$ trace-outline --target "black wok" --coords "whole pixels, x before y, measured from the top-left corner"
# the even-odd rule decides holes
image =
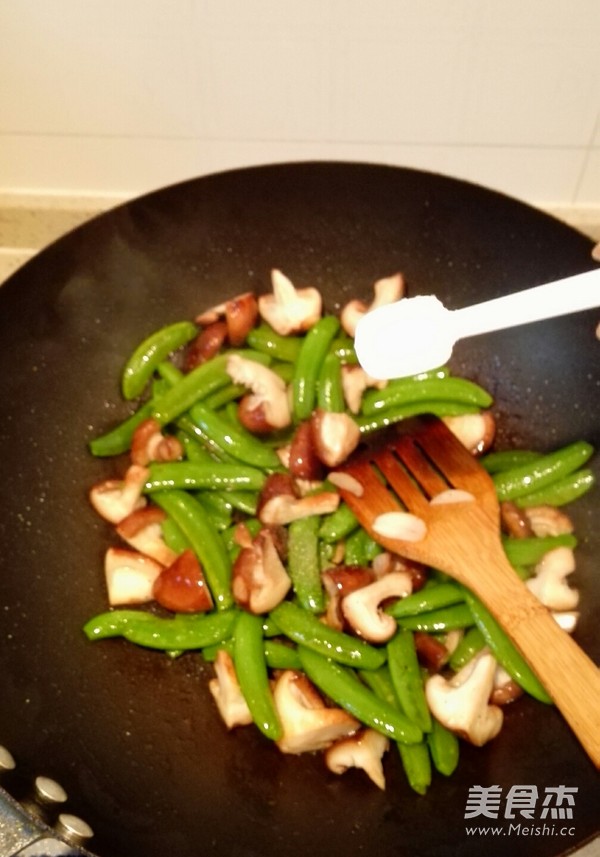
[[[89,848],[102,857],[198,856],[236,857],[323,854],[436,857],[440,855],[564,854],[598,832],[598,776],[555,710],[526,700],[507,710],[503,734],[485,749],[464,748],[458,773],[447,781],[438,776],[425,798],[410,793],[396,758],[388,759],[388,789],[382,794],[357,771],[338,778],[326,772],[321,759],[284,757],[251,729],[227,736],[206,690],[207,669],[192,655],[174,661],[119,641],[89,644],[80,631],[84,621],[107,606],[100,563],[110,534],[87,507],[87,486],[110,472],[110,466],[87,455],[86,441],[128,413],[117,392],[122,360],[147,333],[246,289],[268,289],[270,267],[281,267],[297,284],[316,284],[333,310],[351,296],[369,297],[374,279],[403,270],[412,294],[435,292],[452,308],[592,268],[591,240],[526,205],[476,186],[424,172],[369,165],[306,163],[233,171],[170,187],[115,209],[62,238],[17,272],[0,290],[0,510],[0,740],[15,756],[18,773],[2,783],[17,797],[38,773],[56,778],[69,793],[68,810],[83,817],[96,832]],[[580,437],[600,446],[600,377],[594,313],[581,314],[459,343],[452,366],[492,390],[500,420],[499,443],[550,449]],[[467,837],[464,816],[470,786],[537,786],[541,799],[547,787],[577,787],[569,833],[515,833],[500,813],[501,836]],[[571,507],[580,541],[576,582],[584,595],[577,639],[596,661],[600,660],[597,491]]]

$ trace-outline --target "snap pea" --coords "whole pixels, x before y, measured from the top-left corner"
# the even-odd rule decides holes
[[[524,465],[528,466],[541,458],[544,454],[533,450],[511,449],[509,450],[501,450],[489,453],[480,458],[480,463],[488,473],[494,474],[511,470]]]
[[[241,427],[235,427],[202,403],[198,402],[190,409],[190,416],[194,424],[205,438],[237,460],[265,469],[278,469],[281,465],[276,452]]]
[[[387,386],[381,390],[369,390],[363,396],[361,410],[363,414],[370,415],[409,403],[436,400],[462,403],[478,408],[486,408],[490,406],[493,400],[490,394],[480,386],[463,378],[453,377],[435,378],[407,378]]]
[[[235,625],[233,659],[240,688],[255,723],[262,733],[273,741],[280,738],[283,730],[275,706],[269,682],[269,678],[265,656],[261,618],[242,610]]]
[[[218,410],[222,407],[238,400],[247,392],[247,388],[241,384],[230,383],[223,387],[208,395],[204,401],[207,407],[213,410]]]
[[[282,602],[269,614],[284,635],[293,641],[345,665],[359,667],[363,669],[375,669],[385,662],[385,651],[376,648],[363,641],[325,625],[319,618],[296,604],[289,602]]]
[[[275,640],[264,640],[264,655],[267,666],[271,669],[283,669],[301,670],[301,664],[299,656],[296,649],[290,646]],[[223,642],[202,648],[202,657],[208,662],[213,662],[217,655],[218,651],[223,649],[233,656],[234,648],[233,637]]]
[[[380,732],[391,739],[412,744],[421,741],[423,736],[422,731],[395,708],[376,696],[373,692],[362,683],[353,671],[304,646],[299,646],[298,651],[303,668],[310,680],[328,697],[366,725]]]
[[[317,401],[317,384],[322,365],[331,343],[339,329],[340,324],[338,319],[333,316],[323,316],[305,335],[295,366],[294,378],[292,382],[293,408],[294,417],[297,422],[308,419],[311,415]]]
[[[232,522],[232,514],[230,505],[225,502],[221,495],[208,491],[198,491],[193,494],[196,500],[205,512],[208,519],[219,534],[228,529]]]
[[[196,443],[204,449],[209,456],[209,460],[225,463],[235,463],[236,459],[223,449],[217,442],[214,437],[208,435],[201,425],[197,425],[192,419],[190,415],[195,411],[193,407],[189,413],[178,418],[176,422],[177,428],[197,442]]]
[[[168,547],[176,553],[179,554],[190,547],[188,540],[180,528],[171,517],[167,516],[162,522],[161,527],[163,538]]]
[[[460,603],[464,601],[464,595],[461,587],[456,584],[449,583],[438,583],[426,586],[422,589],[394,602],[385,609],[388,614],[397,618],[416,615],[429,612]]]
[[[467,603],[459,603],[447,607],[420,614],[398,618],[397,621],[400,626],[407,629],[435,633],[444,632],[469,627],[474,624],[474,618]]]
[[[486,607],[469,591],[465,587],[465,598],[472,612],[476,624],[479,628],[488,646],[499,663],[521,688],[540,702],[551,704],[552,700],[537,677]]]
[[[331,351],[338,357],[339,357],[343,365],[354,365],[358,364],[358,360],[354,346],[354,340],[350,337],[344,334],[335,338],[331,345]]]
[[[432,720],[432,727],[426,738],[429,749],[434,766],[438,772],[445,776],[449,776],[455,771],[458,764],[460,751],[459,741],[455,733],[449,730],[433,717]]]
[[[190,321],[180,321],[162,328],[154,332],[140,343],[126,362],[122,373],[121,387],[124,398],[130,400],[140,395],[153,374],[158,364],[170,354],[188,342],[197,334],[197,327]]]
[[[83,629],[89,640],[96,640],[117,637],[122,637],[140,646],[167,651],[178,651],[202,649],[207,646],[223,642],[231,636],[235,628],[238,613],[235,609],[216,613],[177,614],[172,618],[164,618],[142,610],[116,609],[98,615],[88,621]]]
[[[390,675],[395,693],[401,708],[405,715],[425,732],[431,730],[431,717],[425,696],[423,681],[415,647],[413,632],[400,628],[387,644],[387,659]]]
[[[423,739],[420,743],[408,744],[396,742],[403,768],[409,784],[413,790],[422,795],[426,793],[431,783],[431,763],[427,745]],[[377,670],[371,671],[362,671],[359,676],[378,697],[394,707],[399,707],[387,664]]]
[[[298,336],[284,336],[276,332],[267,323],[262,323],[250,331],[247,337],[247,342],[250,347],[255,350],[269,355],[274,359],[289,363],[295,363],[299,355],[302,344],[302,338]]]
[[[266,477],[263,471],[246,465],[213,462],[204,464],[199,462],[183,461],[153,462],[148,466],[149,474],[144,490],[148,493],[166,489],[177,488],[188,490],[197,490],[220,491],[234,488],[252,491],[258,491],[263,487]]]
[[[342,502],[335,511],[324,517],[319,532],[319,537],[328,543],[334,543],[346,538],[360,526],[358,520],[348,505]]]
[[[560,506],[568,504],[581,497],[591,489],[596,482],[594,473],[589,468],[581,468],[573,473],[559,479],[549,485],[534,492],[528,493],[517,498],[516,504],[522,508],[546,504],[554,506]]]
[[[344,565],[364,566],[368,565],[372,557],[371,543],[376,544],[365,530],[359,527],[347,537],[345,542]]]
[[[217,610],[226,610],[233,605],[233,597],[231,591],[231,565],[224,542],[207,517],[205,512],[196,499],[186,492],[176,489],[167,491],[158,491],[153,494],[153,500],[171,517],[183,532],[199,559]]]
[[[453,401],[425,400],[395,406],[372,415],[359,414],[355,419],[361,433],[366,435],[387,427],[407,418],[424,414],[431,414],[438,417],[453,416],[476,412],[478,409],[471,405]]]
[[[526,566],[535,564],[541,560],[545,553],[558,547],[568,547],[574,549],[577,544],[577,539],[573,534],[565,533],[551,536],[516,538],[506,537],[502,540],[504,550],[509,561],[514,566]]]
[[[486,643],[483,635],[479,627],[474,626],[465,632],[458,644],[450,656],[449,665],[453,671],[457,672],[471,660],[477,653],[483,649]]]
[[[164,390],[165,391],[176,384],[183,379],[184,373],[169,360],[163,360],[156,367],[157,372],[160,377],[167,385]]]
[[[317,394],[317,403],[320,408],[328,412],[345,412],[346,406],[342,385],[341,366],[341,359],[333,352],[329,352],[325,357],[318,377]]]
[[[317,515],[313,515],[291,522],[288,528],[288,570],[292,583],[294,592],[301,606],[314,613],[322,613],[325,608],[325,598],[320,573],[318,534],[320,519]]]
[[[130,416],[109,431],[91,440],[88,445],[90,452],[97,457],[108,457],[122,454],[130,448],[133,435],[137,427],[146,419],[152,415],[154,404],[151,400],[144,403]]]
[[[560,449],[541,457],[529,465],[523,465],[497,474],[492,477],[498,498],[502,500],[508,500],[515,499],[541,489],[582,467],[591,456],[594,450],[590,444],[584,441],[577,441]]]

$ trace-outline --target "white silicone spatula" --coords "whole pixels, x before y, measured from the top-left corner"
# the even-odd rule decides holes
[[[355,335],[355,348],[360,363],[369,375],[378,379],[387,379],[413,375],[441,366],[447,362],[457,341],[469,337],[589,309],[600,306],[600,268],[458,310],[448,310],[439,299],[432,295],[405,298],[392,304],[374,309],[362,317],[358,323]]]

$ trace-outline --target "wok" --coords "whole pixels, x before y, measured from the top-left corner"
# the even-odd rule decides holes
[[[18,799],[38,773],[57,779],[69,794],[68,809],[88,822],[96,833],[88,847],[102,857],[152,857],[158,855],[237,857],[342,853],[350,857],[377,853],[380,857],[499,854],[558,855],[580,845],[598,832],[598,776],[556,711],[526,699],[508,709],[502,736],[483,749],[464,747],[458,772],[448,780],[438,775],[425,798],[410,792],[394,754],[387,761],[387,790],[382,794],[357,770],[339,778],[325,771],[321,757],[284,757],[250,728],[227,736],[207,690],[208,669],[192,654],[173,660],[117,640],[89,644],[80,630],[86,619],[106,608],[101,561],[111,533],[88,508],[85,495],[90,484],[111,474],[114,465],[89,457],[86,442],[129,413],[119,396],[118,379],[123,360],[147,333],[245,290],[269,288],[269,269],[280,267],[297,283],[320,287],[330,310],[356,295],[369,300],[374,279],[401,269],[413,294],[435,292],[451,309],[592,268],[591,241],[558,221],[506,196],[440,175],[368,164],[298,163],[227,172],[169,187],[112,210],[57,241],[17,272],[0,290],[0,448],[3,454],[0,487],[0,672],[2,684],[0,739],[18,761],[15,773],[1,782]],[[451,365],[492,390],[499,421],[498,444],[550,449],[582,437],[600,447],[599,345],[593,336],[597,317],[589,312],[461,342]],[[536,786],[541,799],[547,787],[577,787],[569,833],[516,834],[499,813],[503,835],[472,838],[465,833],[465,808],[470,786],[491,786]],[[580,539],[576,582],[583,594],[577,640],[597,662],[600,658],[598,557],[600,549],[597,491],[576,503],[571,510]]]

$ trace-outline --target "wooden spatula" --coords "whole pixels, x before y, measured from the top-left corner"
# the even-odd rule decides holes
[[[508,562],[500,540],[500,510],[493,483],[489,475],[441,421],[431,417],[412,424],[409,433],[399,434],[384,446],[367,451],[338,469],[352,477],[339,492],[368,532],[386,549],[445,572],[468,587],[488,608],[527,661],[571,727],[596,767],[600,767],[600,670],[555,621],[550,613],[524,585]],[[424,535],[416,527],[416,540],[382,534],[383,514],[399,511],[415,516],[424,523]],[[398,519],[401,526],[412,519]]]

